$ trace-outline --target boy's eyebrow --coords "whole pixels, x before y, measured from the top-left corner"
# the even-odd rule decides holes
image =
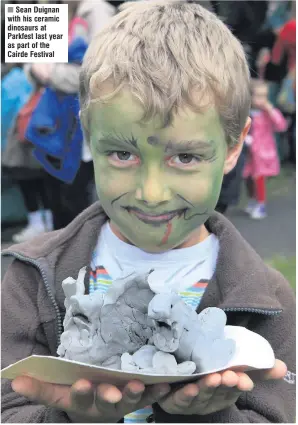
[[[177,142],[175,141],[169,140],[165,147],[165,152],[170,152],[168,151],[174,152],[178,151],[183,153],[187,152],[192,151],[195,149],[205,149],[203,150],[210,149],[215,150],[215,145],[214,140],[207,141],[199,140],[186,140]]]
[[[137,139],[131,134],[132,135],[128,137],[121,134],[122,135],[105,134],[107,135],[102,135],[104,136],[99,139],[99,142],[106,142],[110,141],[118,143],[123,143],[135,147],[133,148],[138,148],[137,141]]]
[[[169,152],[169,151],[173,152],[179,151],[180,153],[183,149],[183,152],[195,150],[193,149],[211,149],[215,150],[215,145],[213,140],[208,141],[198,140],[185,140],[177,142],[178,141],[169,140],[166,145],[164,150],[166,151],[164,152]],[[160,139],[156,136],[149,136],[147,139],[147,143],[153,146],[162,146],[162,143]]]

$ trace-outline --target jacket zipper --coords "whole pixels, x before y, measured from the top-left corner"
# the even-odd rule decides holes
[[[18,253],[11,251],[7,251],[2,253],[3,256],[7,256],[10,255],[14,257],[27,263],[31,264],[36,268],[38,269],[41,275],[47,292],[54,307],[56,314],[57,324],[56,329],[57,327],[57,348],[60,343],[60,339],[63,329],[62,320],[59,308],[54,296],[53,295],[48,282],[46,274],[42,267],[40,266],[38,262],[29,257],[24,256]]]
[[[222,310],[226,312],[249,312],[258,314],[271,315],[277,315],[281,313],[283,311],[280,309],[270,310],[254,308],[239,307],[237,308],[223,308]]]

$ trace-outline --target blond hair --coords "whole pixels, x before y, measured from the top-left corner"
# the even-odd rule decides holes
[[[249,112],[250,102],[249,71],[242,46],[220,19],[200,5],[172,0],[130,2],[124,5],[121,12],[110,20],[108,24],[92,41],[84,58],[80,79],[80,91],[81,113],[84,130],[88,133],[88,108],[92,102],[106,102],[118,93],[123,87],[127,87],[141,103],[144,110],[143,120],[145,121],[157,115],[161,117],[165,126],[171,121],[173,113],[177,113],[179,108],[188,106],[199,112],[212,105],[216,106],[224,128],[227,141],[230,147],[237,143]],[[105,88],[108,82],[112,87],[108,94]]]

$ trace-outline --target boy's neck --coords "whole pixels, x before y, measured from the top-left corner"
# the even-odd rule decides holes
[[[180,245],[174,248],[174,249],[178,249],[190,247],[204,241],[210,234],[204,224],[200,226],[193,232],[192,232],[186,240]],[[132,243],[123,235],[113,221],[109,221],[110,225],[110,227],[113,232],[118,238],[124,242],[132,245]]]

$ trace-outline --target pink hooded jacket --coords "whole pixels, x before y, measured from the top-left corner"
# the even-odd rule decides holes
[[[247,157],[243,173],[243,177],[274,176],[278,175],[280,171],[280,166],[279,159],[274,136],[274,132],[284,132],[287,128],[287,122],[280,111],[274,108],[273,110],[269,112],[263,111],[252,118],[251,138],[251,142],[249,146],[249,154]]]

